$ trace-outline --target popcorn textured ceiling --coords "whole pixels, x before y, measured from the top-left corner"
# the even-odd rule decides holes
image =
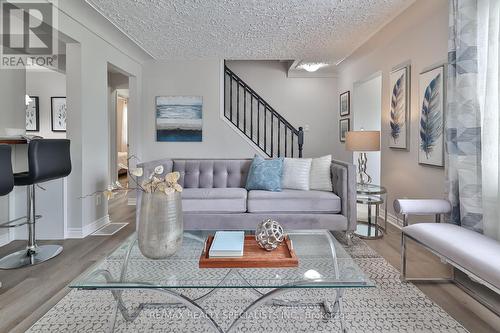
[[[213,58],[236,59],[296,59],[337,61],[345,57],[392,18],[415,1],[413,0],[239,0],[123,0],[118,1],[102,0],[85,0],[93,7],[119,28],[156,59],[181,59]]]

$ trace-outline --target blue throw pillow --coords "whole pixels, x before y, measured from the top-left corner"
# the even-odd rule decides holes
[[[246,185],[246,190],[264,190],[277,192],[281,191],[281,181],[283,169],[283,158],[280,158],[267,160],[256,154],[251,164],[248,175]]]

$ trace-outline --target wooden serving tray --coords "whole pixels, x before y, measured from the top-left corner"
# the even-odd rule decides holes
[[[208,253],[214,237],[213,235],[209,235],[199,261],[199,268],[271,268],[294,267],[298,267],[298,259],[293,248],[292,243],[288,236],[286,236],[285,241],[273,251],[267,251],[259,247],[253,235],[246,235],[244,241],[244,253],[242,257],[230,258],[209,258]]]

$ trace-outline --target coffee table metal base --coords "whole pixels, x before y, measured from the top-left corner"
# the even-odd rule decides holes
[[[338,274],[335,280],[327,279],[311,279],[295,281],[281,286],[269,288],[256,288],[245,278],[240,269],[230,269],[220,280],[217,285],[205,288],[209,291],[199,297],[193,298],[178,292],[183,287],[175,288],[163,288],[145,283],[131,286],[120,286],[126,279],[127,269],[131,255],[132,249],[138,238],[134,238],[127,247],[118,280],[106,269],[98,269],[94,271],[87,278],[91,281],[98,276],[102,276],[111,287],[106,288],[101,285],[94,288],[88,285],[78,289],[85,290],[109,290],[113,295],[115,302],[113,317],[110,327],[110,332],[114,331],[119,311],[126,322],[133,322],[144,309],[162,307],[183,307],[202,315],[215,331],[220,333],[236,331],[239,324],[244,319],[246,314],[265,304],[274,306],[293,307],[301,307],[315,305],[320,307],[323,311],[325,321],[335,318],[339,320],[342,332],[347,332],[343,312],[343,295],[346,287],[351,287],[352,283],[348,280],[344,283],[338,281]],[[228,329],[224,331],[220,326],[201,305],[203,301],[211,296],[214,290],[218,289],[231,278],[238,280],[244,284],[240,287],[251,291],[256,297],[255,301],[242,311],[230,325]],[[337,291],[332,307],[326,300],[314,303],[307,303],[300,301],[279,300],[278,297],[297,290],[302,290],[308,288],[323,288]],[[153,291],[164,294],[172,302],[158,303],[141,303],[134,308],[127,308],[122,295],[131,289],[136,290]],[[195,235],[188,234],[184,236],[203,243],[204,239]],[[339,272],[336,256],[334,257],[335,272]],[[258,289],[272,290],[265,293]],[[335,247],[329,239],[331,249]],[[333,284],[337,286],[332,288]]]
[[[263,293],[254,288],[249,288],[258,298],[245,309],[232,323],[229,328],[225,331],[219,325],[199,303],[208,298],[215,289],[211,289],[206,293],[198,298],[192,299],[171,289],[150,288],[144,287],[143,290],[153,291],[162,293],[175,300],[175,302],[155,303],[140,303],[135,309],[129,310],[124,301],[122,295],[126,289],[109,289],[116,302],[109,332],[114,332],[117,318],[119,311],[124,319],[129,322],[133,322],[144,309],[162,307],[186,307],[190,310],[201,314],[213,328],[215,332],[224,333],[235,332],[238,325],[245,317],[245,315],[263,305],[270,304],[274,306],[294,307],[307,306],[312,305],[297,301],[287,301],[275,299],[284,294],[295,291],[301,284],[296,282],[289,286],[286,285],[281,288],[274,289],[267,293]],[[344,289],[340,288],[335,288],[336,292],[336,296],[333,307],[329,306],[327,300],[313,304],[321,307],[327,320],[338,316],[340,322],[342,332],[347,332],[343,315],[343,305],[342,300]],[[103,270],[97,272],[104,277],[107,281],[112,281],[112,277],[109,271]],[[230,270],[224,279],[230,276],[230,274],[239,274],[238,270]],[[328,281],[316,281],[319,287],[323,284],[327,285]],[[310,286],[312,281],[303,281],[304,285]],[[136,290],[142,288],[133,288]]]

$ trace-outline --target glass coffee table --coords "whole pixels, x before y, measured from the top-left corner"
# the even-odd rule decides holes
[[[203,301],[211,296],[214,290],[229,288],[248,288],[255,296],[255,301],[246,308],[232,323],[226,332],[233,332],[246,314],[262,305],[285,306],[301,306],[299,302],[278,300],[277,297],[301,288],[324,288],[336,290],[333,306],[329,306],[327,300],[317,300],[329,318],[338,317],[341,323],[342,330],[346,332],[343,314],[342,298],[345,288],[365,288],[374,286],[342,246],[328,230],[298,231],[289,231],[288,233],[299,261],[299,266],[292,268],[199,268],[198,263],[207,236],[215,231],[185,231],[182,247],[175,255],[163,260],[152,260],[143,256],[138,247],[136,234],[132,235],[107,257],[90,268],[71,283],[69,287],[84,290],[110,290],[115,300],[114,318],[109,328],[113,332],[118,311],[126,321],[134,321],[148,304],[141,303],[135,309],[128,309],[122,297],[122,293],[132,290],[153,290],[164,294],[171,302],[161,303],[163,307],[183,306],[202,315],[198,320],[207,320],[216,332],[225,332],[203,307]],[[191,288],[203,289],[203,294],[195,298],[189,297],[181,292]]]

